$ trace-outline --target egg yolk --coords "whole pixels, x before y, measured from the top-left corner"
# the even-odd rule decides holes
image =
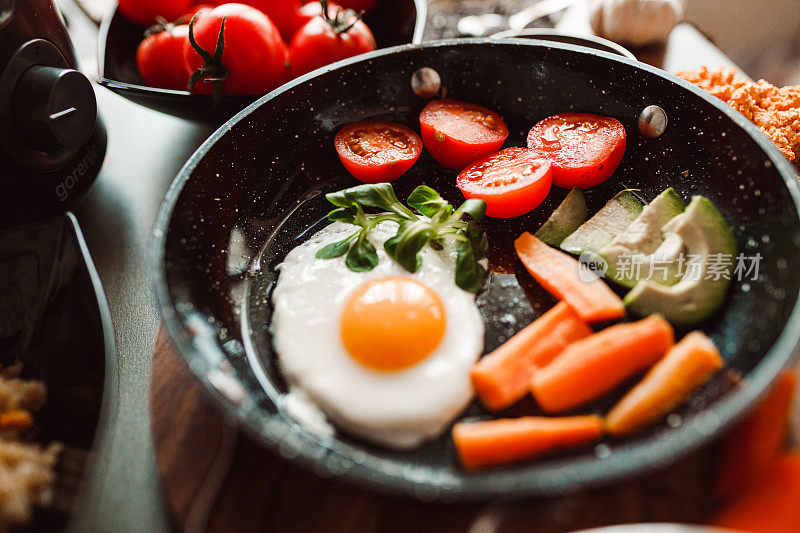
[[[372,369],[389,372],[401,370],[417,364],[431,354],[440,344],[444,335],[446,322],[444,305],[438,295],[428,286],[411,278],[398,276],[380,278],[369,281],[357,288],[345,304],[341,324],[341,337],[345,347],[351,356],[361,364]]]

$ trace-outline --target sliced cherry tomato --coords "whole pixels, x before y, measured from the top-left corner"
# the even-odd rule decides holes
[[[372,32],[354,11],[332,7],[324,0],[321,5],[323,16],[313,18],[298,30],[292,39],[289,48],[289,54],[292,75],[296,77],[333,62],[374,50],[377,46]]]
[[[422,141],[416,133],[404,125],[382,121],[366,121],[345,126],[337,133],[334,142],[338,154],[345,168],[357,179],[366,183],[388,182],[398,178],[411,168],[422,152]]]
[[[546,197],[551,187],[552,175],[550,162],[542,158],[533,151],[525,148],[511,147],[500,151],[483,159],[474,162],[462,171],[457,177],[456,184],[466,198],[477,198],[487,202],[486,214],[491,217],[510,218],[525,214],[537,207]]]
[[[447,168],[461,170],[472,162],[495,152],[501,148],[509,134],[507,126],[498,114],[480,106],[451,99],[433,100],[425,106],[420,114],[421,134],[425,147],[435,160]]]
[[[624,155],[626,144],[626,133],[622,124],[616,119],[585,113],[563,113],[546,118],[534,125],[527,138],[528,147],[550,160],[553,168],[553,183],[557,186],[565,188],[579,187],[583,189],[592,187],[601,183],[610,177],[618,167]]]
[[[178,25],[167,24],[159,27],[154,26],[139,45],[136,54],[136,61],[139,72],[146,85],[154,87],[177,90],[187,90],[189,75],[186,71],[184,59],[184,48],[188,41],[188,24]]]
[[[254,95],[263,94],[275,88],[286,80],[287,72],[286,67],[287,49],[276,27],[264,13],[252,7],[242,4],[230,3],[219,6],[197,18],[191,27],[198,46],[208,53],[210,61],[206,62],[189,42],[184,48],[185,67],[189,73],[200,72],[200,80],[193,87],[193,92],[208,94],[219,88],[226,94]],[[217,47],[223,19],[225,21],[224,40],[221,57],[217,57]]]

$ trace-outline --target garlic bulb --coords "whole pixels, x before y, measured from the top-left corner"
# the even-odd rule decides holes
[[[684,10],[684,0],[593,0],[591,5],[590,18],[591,26],[596,35],[607,38],[618,43],[637,47],[665,41],[672,30],[683,18]]]

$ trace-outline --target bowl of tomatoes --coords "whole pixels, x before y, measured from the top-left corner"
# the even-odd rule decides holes
[[[198,2],[191,0],[122,0],[102,23],[99,40],[99,84],[140,105],[182,118],[203,122],[218,123],[226,120],[257,99],[288,81],[330,63],[379,48],[421,41],[427,12],[425,0],[345,0],[329,1],[246,0],[242,3]]]

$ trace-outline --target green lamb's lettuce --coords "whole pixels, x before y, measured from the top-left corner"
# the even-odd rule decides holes
[[[378,263],[377,251],[367,237],[372,229],[382,222],[390,220],[398,223],[398,232],[384,243],[384,249],[391,258],[409,272],[416,272],[421,266],[420,252],[426,245],[441,250],[445,239],[453,239],[456,243],[455,281],[458,286],[469,292],[477,292],[483,287],[487,269],[479,262],[488,256],[488,243],[484,230],[476,224],[485,214],[486,204],[483,200],[468,199],[456,209],[431,188],[421,185],[412,192],[407,201],[408,207],[398,200],[392,186],[387,183],[362,185],[329,194],[325,197],[337,208],[328,214],[329,220],[350,223],[360,228],[343,240],[325,246],[317,252],[316,257],[323,259],[340,257],[346,254],[345,263],[350,270],[359,272],[372,270]],[[379,209],[381,213],[369,214],[365,212],[364,207]]]

